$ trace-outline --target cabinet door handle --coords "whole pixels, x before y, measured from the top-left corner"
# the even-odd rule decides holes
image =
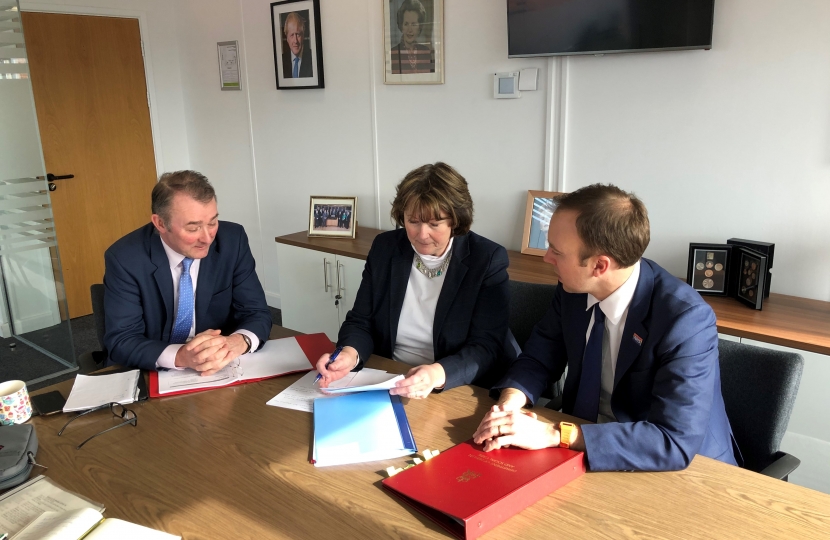
[[[336,266],[337,288],[337,293],[335,297],[336,301],[335,305],[339,305],[339,300],[342,299],[342,290],[340,274],[340,270],[344,265],[340,261],[336,261]]]
[[[324,279],[324,291],[327,292],[331,286],[328,283],[328,268],[329,264],[326,258],[323,259]]]

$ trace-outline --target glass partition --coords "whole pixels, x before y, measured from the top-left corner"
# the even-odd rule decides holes
[[[0,381],[22,379],[31,385],[78,369],[76,361],[66,305],[60,261],[40,140],[19,9],[18,0],[0,0],[0,276]]]

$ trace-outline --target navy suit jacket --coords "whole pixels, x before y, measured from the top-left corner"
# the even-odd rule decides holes
[[[169,262],[158,233],[151,222],[128,234],[113,244],[105,253],[104,300],[105,322],[105,344],[112,362],[154,371],[158,357],[168,345],[175,318],[172,277]],[[261,347],[268,338],[272,324],[263,289],[255,272],[255,265],[243,227],[235,223],[220,221],[217,233],[206,257],[201,260],[195,298],[195,330],[197,334],[208,329],[220,329],[225,336],[241,328],[250,331],[259,338]]]
[[[736,465],[732,433],[721,392],[716,321],[713,311],[692,288],[648,259],[641,259],[640,277],[628,312],[617,360],[611,406],[617,422],[582,426],[588,464],[592,471],[625,470],[659,471],[684,469],[699,454]],[[533,403],[550,381],[557,380],[568,366],[563,395],[563,413],[572,414],[580,378],[588,324],[592,313],[587,307],[587,295],[568,293],[559,285],[547,314],[535,327],[522,352],[505,377],[494,389],[511,387],[523,391]]]
[[[454,238],[451,259],[437,303],[433,328],[434,358],[444,368],[446,375],[445,389],[474,382],[485,385],[492,370],[499,373],[499,364],[507,361],[505,354],[515,353],[508,343],[509,280],[507,270],[509,262],[506,250],[499,245],[472,232]],[[399,321],[413,261],[414,251],[403,228],[377,235],[369,252],[354,306],[348,313],[339,333],[338,345],[355,347],[362,363],[373,353],[390,358],[394,350]]]

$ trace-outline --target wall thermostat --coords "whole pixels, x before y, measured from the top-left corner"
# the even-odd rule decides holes
[[[515,98],[521,97],[521,94],[519,90],[519,71],[511,72],[495,73],[493,85],[494,97],[498,99]]]

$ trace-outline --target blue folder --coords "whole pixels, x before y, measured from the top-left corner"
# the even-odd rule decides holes
[[[313,458],[315,466],[325,466],[374,461],[406,456],[418,452],[400,397],[389,394],[387,389],[350,394],[339,397],[318,398],[314,400],[314,439]]]

